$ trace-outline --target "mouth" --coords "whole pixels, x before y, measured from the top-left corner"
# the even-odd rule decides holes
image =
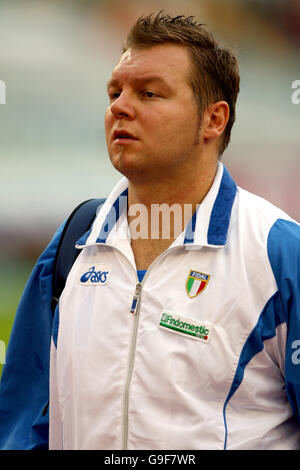
[[[130,142],[138,140],[137,138],[127,131],[123,130],[115,130],[113,134],[113,141],[116,143],[121,144],[130,143]]]

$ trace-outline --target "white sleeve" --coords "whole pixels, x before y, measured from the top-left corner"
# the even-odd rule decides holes
[[[52,338],[51,342],[50,363],[50,388],[49,411],[49,450],[63,450],[63,440],[62,423],[60,411],[59,402],[57,382],[57,374],[56,363],[57,351]]]

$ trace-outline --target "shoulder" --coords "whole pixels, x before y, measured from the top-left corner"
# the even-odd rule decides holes
[[[251,251],[253,256],[258,259],[264,257],[272,270],[279,290],[286,290],[287,282],[288,279],[300,291],[300,224],[283,211],[265,199],[238,187],[238,194],[235,215],[238,220],[237,224],[240,238],[242,237],[247,250]]]
[[[244,215],[245,218],[251,218],[255,224],[259,224],[271,228],[275,222],[279,219],[294,221],[286,212],[281,209],[264,198],[239,187],[238,188],[238,197],[239,207],[241,211],[239,215]]]
[[[295,244],[299,240],[300,228],[299,223],[294,220],[285,212],[264,198],[238,187],[235,215],[238,221],[240,231],[246,239],[252,240],[253,243],[257,242],[261,247],[265,247],[277,242],[280,240],[284,242],[291,238],[295,240]]]
[[[276,281],[279,290],[287,296],[295,294],[300,298],[300,226],[295,220],[282,219],[280,218],[275,221],[270,230],[269,233],[267,245],[268,255],[270,262]]]
[[[275,246],[278,248],[291,250],[292,246],[299,251],[300,233],[300,224],[285,212],[270,202],[263,198],[238,187],[238,196],[237,207],[238,215],[241,224],[245,224],[245,228],[253,232],[257,232],[257,235],[261,234],[265,235],[269,252],[271,253]]]
[[[257,256],[263,255],[266,259],[272,271],[280,297],[286,320],[288,324],[291,318],[291,313],[298,317],[299,313],[300,297],[300,224],[283,211],[269,202],[262,198],[252,194],[244,190],[239,190],[240,204],[239,212],[243,221],[242,225],[246,231],[246,225],[249,232],[247,236],[248,239],[252,238],[252,246],[257,252]]]

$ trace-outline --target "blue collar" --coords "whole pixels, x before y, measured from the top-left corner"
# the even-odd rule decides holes
[[[225,167],[223,165],[223,173],[217,196],[214,202],[212,210],[210,215],[210,219],[207,234],[207,245],[224,246],[227,242],[227,238],[232,208],[235,198],[237,190],[236,184]],[[186,228],[184,244],[195,243],[195,232],[198,209],[194,214]]]
[[[226,245],[231,214],[233,205],[237,192],[237,188],[236,184],[223,164],[219,163],[217,175],[211,189],[198,208],[194,213],[180,239],[173,243],[189,246],[193,245],[202,246],[209,246],[220,247]],[[118,191],[119,196],[117,198],[111,195],[103,206],[96,219],[100,216],[102,221],[100,227],[98,223],[95,230],[95,222],[90,230],[81,237],[77,243],[78,247],[82,247],[87,244],[107,243],[110,234],[113,228],[120,218],[124,210],[127,210],[128,183],[124,190],[124,179],[122,179],[121,190]],[[114,195],[118,189],[118,185],[113,192]]]

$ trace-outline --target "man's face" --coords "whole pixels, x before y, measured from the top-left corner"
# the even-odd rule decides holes
[[[130,49],[123,54],[119,63],[113,71],[111,79],[108,84],[108,92],[110,103],[105,115],[106,141],[110,158],[114,167],[130,180],[141,181],[162,180],[167,177],[175,178],[181,175],[181,178],[193,170],[193,165],[199,153],[199,136],[200,120],[197,106],[188,79],[191,68],[191,61],[188,50],[183,46],[171,44],[165,44],[142,49]]]

